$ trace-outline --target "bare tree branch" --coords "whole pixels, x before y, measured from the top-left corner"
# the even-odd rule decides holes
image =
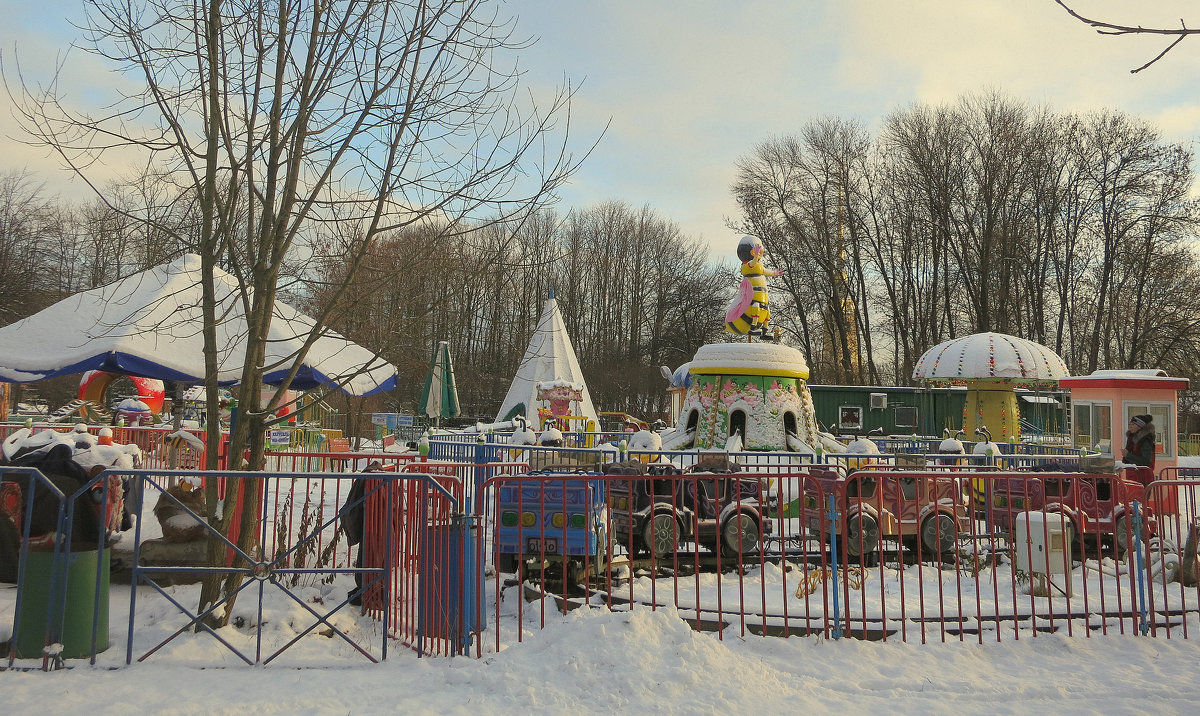
[[[1180,22],[1180,28],[1148,28],[1139,25],[1135,26],[1121,25],[1085,17],[1074,10],[1062,0],[1055,0],[1068,14],[1080,21],[1096,29],[1101,35],[1152,34],[1174,36],[1177,38],[1155,57],[1143,65],[1130,71],[1131,73],[1137,73],[1151,66],[1163,57],[1189,35],[1200,33],[1200,30],[1189,29],[1181,17]]]

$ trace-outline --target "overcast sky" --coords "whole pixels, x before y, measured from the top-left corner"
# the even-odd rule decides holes
[[[1013,97],[1062,111],[1118,108],[1156,122],[1168,140],[1191,143],[1200,133],[1200,37],[1186,40],[1156,65],[1134,76],[1128,71],[1148,61],[1170,42],[1160,37],[1103,37],[1068,16],[1053,0],[890,0],[884,1],[816,0],[509,0],[503,8],[519,16],[518,32],[540,38],[521,58],[531,88],[539,95],[565,80],[581,85],[574,101],[572,132],[580,146],[612,123],[594,153],[563,193],[560,208],[585,207],[608,199],[648,205],[721,252],[734,249],[738,236],[724,225],[737,212],[729,191],[737,159],[768,137],[797,132],[808,120],[823,115],[858,119],[873,132],[889,111],[916,103],[948,103],[969,92],[996,88]],[[65,18],[79,16],[79,0],[0,0],[0,41],[7,73],[11,73],[14,47],[23,65],[48,64],[76,34]],[[1200,7],[1190,1],[1069,0],[1082,13],[1130,24],[1177,26],[1181,18],[1200,28]],[[3,170],[27,168],[43,176],[57,190],[64,174],[42,153],[15,143],[5,96],[0,126],[6,133]],[[76,51],[68,69],[100,93],[109,81],[92,59]]]

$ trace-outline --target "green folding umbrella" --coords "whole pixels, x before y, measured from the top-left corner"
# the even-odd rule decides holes
[[[442,418],[451,418],[461,414],[448,342],[442,340],[437,346],[431,364],[430,373],[423,387],[419,404],[420,413],[434,419],[437,426]]]

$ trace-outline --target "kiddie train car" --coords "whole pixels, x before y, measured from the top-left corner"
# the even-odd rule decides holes
[[[608,513],[606,508],[603,481],[590,480],[583,476],[567,477],[533,473],[500,482],[497,487],[495,547],[498,571],[514,573],[528,560],[540,560],[551,564],[565,565],[566,577],[572,581],[583,575],[585,568],[593,574],[601,574],[608,551]]]
[[[1101,540],[1111,543],[1120,555],[1125,552],[1131,534],[1128,525],[1132,515],[1132,503],[1137,500],[1142,507],[1142,515],[1147,535],[1157,532],[1156,513],[1171,512],[1170,506],[1156,504],[1149,496],[1135,469],[1126,469],[1116,473],[1049,472],[995,473],[987,477],[991,497],[987,512],[989,522],[993,527],[1011,531],[1018,514],[1027,511],[1064,514],[1068,519],[1071,531],[1068,544],[1074,543],[1083,535],[1093,536],[1082,540],[1085,548],[1100,544]]]
[[[770,508],[765,481],[756,475],[732,472],[738,467],[729,464],[723,471],[681,471],[673,465],[651,465],[644,468],[639,462],[610,465],[608,474],[630,474],[629,480],[613,480],[609,486],[609,501],[613,522],[613,538],[634,554],[644,550],[657,559],[675,552],[682,542],[693,541],[704,546],[710,551],[733,557],[759,549],[764,537],[772,532],[772,522],[766,518]]]
[[[912,550],[929,557],[938,557],[954,550],[958,533],[969,530],[969,509],[958,479],[944,472],[909,471],[874,469],[852,471],[848,476],[839,470],[815,468],[811,472],[813,479],[805,482],[803,495],[805,527],[820,535],[826,528],[828,495],[833,495],[836,508],[836,522],[834,529],[838,537],[838,550],[843,555],[856,558],[871,554],[878,549],[881,536],[898,537]]]

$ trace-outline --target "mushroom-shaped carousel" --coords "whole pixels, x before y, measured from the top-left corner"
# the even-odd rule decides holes
[[[929,349],[917,360],[912,378],[925,381],[965,385],[967,390],[962,429],[971,436],[976,429],[986,427],[994,440],[1003,442],[1018,439],[1020,435],[1020,412],[1014,387],[1052,387],[1070,374],[1062,358],[1050,349],[1035,342],[1001,333],[988,332],[976,334],[943,342]]]

